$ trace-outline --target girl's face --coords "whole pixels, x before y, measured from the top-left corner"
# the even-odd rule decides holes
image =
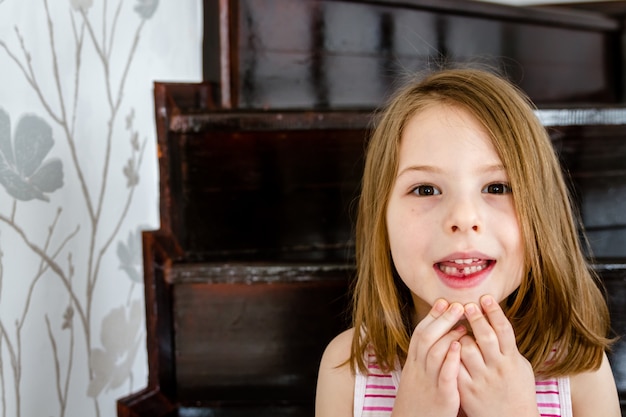
[[[459,106],[436,104],[426,108],[410,118],[401,137],[398,172],[389,200],[386,217],[392,258],[398,273],[413,295],[418,320],[424,318],[437,298],[460,303],[477,302],[482,295],[490,294],[501,302],[520,285],[523,271],[523,243],[506,171],[482,125],[466,110]]]

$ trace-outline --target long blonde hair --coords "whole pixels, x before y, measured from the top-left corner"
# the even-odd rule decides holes
[[[353,324],[356,329],[350,357],[351,366],[365,372],[364,352],[372,348],[382,368],[393,369],[396,358],[405,360],[412,330],[411,318],[413,307],[409,290],[395,273],[390,253],[386,222],[387,205],[397,172],[399,143],[405,125],[410,118],[426,106],[435,103],[446,103],[462,106],[482,123],[507,171],[512,188],[515,207],[522,233],[525,258],[525,269],[520,287],[505,301],[505,311],[514,328],[520,352],[529,360],[538,375],[559,376],[599,368],[604,351],[609,345],[609,313],[599,280],[590,267],[583,251],[579,234],[580,223],[574,211],[562,170],[547,132],[534,114],[534,106],[525,94],[503,78],[488,71],[468,68],[438,71],[398,91],[381,115],[368,144],[356,228],[356,251],[357,273],[353,297]]]

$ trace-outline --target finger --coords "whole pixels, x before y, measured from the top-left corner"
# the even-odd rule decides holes
[[[458,303],[451,303],[446,310],[441,314],[439,310],[436,310],[438,302],[436,303],[431,312],[416,327],[412,336],[410,350],[413,349],[414,353],[414,359],[420,361],[425,360],[428,353],[435,343],[440,339],[454,327],[462,317],[464,310],[462,305]]]
[[[432,375],[440,375],[443,370],[451,345],[455,342],[457,342],[468,332],[464,326],[457,326],[456,328],[443,336],[430,348],[425,359],[426,369],[427,374]]]
[[[464,366],[469,378],[475,375],[478,375],[486,369],[486,363],[483,354],[475,339],[468,335],[465,335],[459,341],[461,348],[461,362]]]
[[[464,309],[461,304],[457,303],[448,304],[448,302],[440,298],[433,306],[429,312],[418,324],[415,329],[416,332],[421,332],[432,331],[435,329],[442,331],[437,339],[450,330],[460,319],[463,315]]]
[[[458,340],[454,340],[449,346],[442,366],[439,374],[439,378],[438,382],[440,387],[444,389],[457,389],[457,382],[461,365],[460,359],[461,353],[461,345]]]
[[[480,303],[498,340],[500,350],[504,355],[518,351],[517,345],[513,328],[510,322],[504,313],[501,307],[491,295],[486,295],[481,298]]]
[[[481,351],[485,361],[487,363],[492,359],[497,358],[501,353],[498,337],[490,322],[477,305],[473,303],[465,304],[465,315],[471,327],[477,344]]]
[[[415,331],[420,335],[430,335],[431,344],[453,328],[463,316],[464,310],[463,306],[459,303],[453,303],[448,305],[444,300],[438,300],[429,313],[416,327]],[[447,307],[441,311],[443,306],[447,305]]]
[[[444,299],[438,299],[433,305],[427,316],[423,318],[421,322],[423,325],[427,325],[440,317],[449,307],[449,303]]]
[[[471,383],[472,379],[470,374],[464,362],[463,363],[462,352],[461,355],[461,359],[458,376],[457,381],[459,390],[462,396],[462,391],[461,391],[464,386],[466,386]],[[461,352],[463,351],[463,347],[461,344]]]

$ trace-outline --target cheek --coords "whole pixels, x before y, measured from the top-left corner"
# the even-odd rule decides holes
[[[419,227],[415,220],[415,216],[406,215],[405,213],[400,213],[396,212],[390,214],[387,218],[387,228],[391,251],[408,250],[413,246],[419,235]]]
[[[500,200],[490,204],[491,210],[486,217],[488,220],[488,226],[492,232],[497,235],[515,252],[523,253],[522,230],[512,200]]]
[[[414,225],[402,225],[389,231],[389,244],[392,259],[397,270],[401,277],[406,278],[412,275],[421,266],[427,250],[432,244],[432,240],[425,232]]]
[[[521,226],[517,219],[517,216],[513,213],[509,228],[510,232],[510,237],[511,245],[515,247],[515,251],[518,253],[520,258],[524,259],[524,243],[523,239]]]
[[[395,264],[400,258],[402,250],[406,248],[407,243],[406,241],[407,237],[404,230],[403,230],[401,218],[396,214],[398,212],[390,211],[387,216],[387,229],[389,244],[389,248]]]
[[[508,237],[510,249],[510,253],[509,255],[512,261],[511,266],[511,273],[514,274],[515,280],[515,288],[521,284],[522,277],[524,270],[525,249],[523,240],[521,230],[517,222],[510,226],[510,233]]]
[[[400,261],[403,255],[403,251],[406,251],[407,247],[407,238],[404,234],[401,228],[394,227],[388,229],[389,237],[389,247],[394,263],[398,264],[398,261]]]
[[[432,224],[432,215],[429,216],[429,210],[425,209],[425,204],[420,204],[413,201],[409,202],[403,202],[390,205],[386,216],[387,228],[390,235],[392,234],[401,238],[405,238],[423,230],[427,225]]]
[[[402,218],[403,217],[398,209],[394,204],[390,204],[387,211],[386,216],[386,225],[387,231],[390,247],[392,250],[397,247],[399,243],[402,239],[402,223],[404,222]]]

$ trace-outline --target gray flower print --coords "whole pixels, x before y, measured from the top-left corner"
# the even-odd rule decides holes
[[[143,19],[150,19],[154,14],[158,6],[158,0],[137,0],[138,4],[133,8]]]
[[[143,282],[142,271],[142,253],[141,230],[140,228],[134,233],[130,231],[127,238],[126,245],[123,241],[119,241],[117,247],[117,254],[120,261],[120,269],[124,270],[131,280],[138,283]]]
[[[86,11],[90,8],[91,8],[93,4],[93,0],[70,0],[71,7],[75,10],[79,10]]]
[[[131,306],[127,309],[123,307],[115,308],[103,319],[100,337],[103,349],[95,348],[91,350],[90,359],[90,364],[94,374],[93,378],[90,382],[86,392],[89,397],[95,398],[105,389],[115,389],[122,385],[130,376],[134,361],[139,348],[142,344],[142,335],[143,305],[138,300],[134,300]]]
[[[33,115],[25,115],[20,118],[15,129],[14,142],[11,141],[11,125],[9,116],[4,110],[0,109],[0,182],[9,194],[18,200],[27,201],[34,199],[49,201],[49,197],[44,193],[51,193],[63,186],[63,172],[61,159],[55,158],[43,161],[54,145],[51,127],[40,117]]]

